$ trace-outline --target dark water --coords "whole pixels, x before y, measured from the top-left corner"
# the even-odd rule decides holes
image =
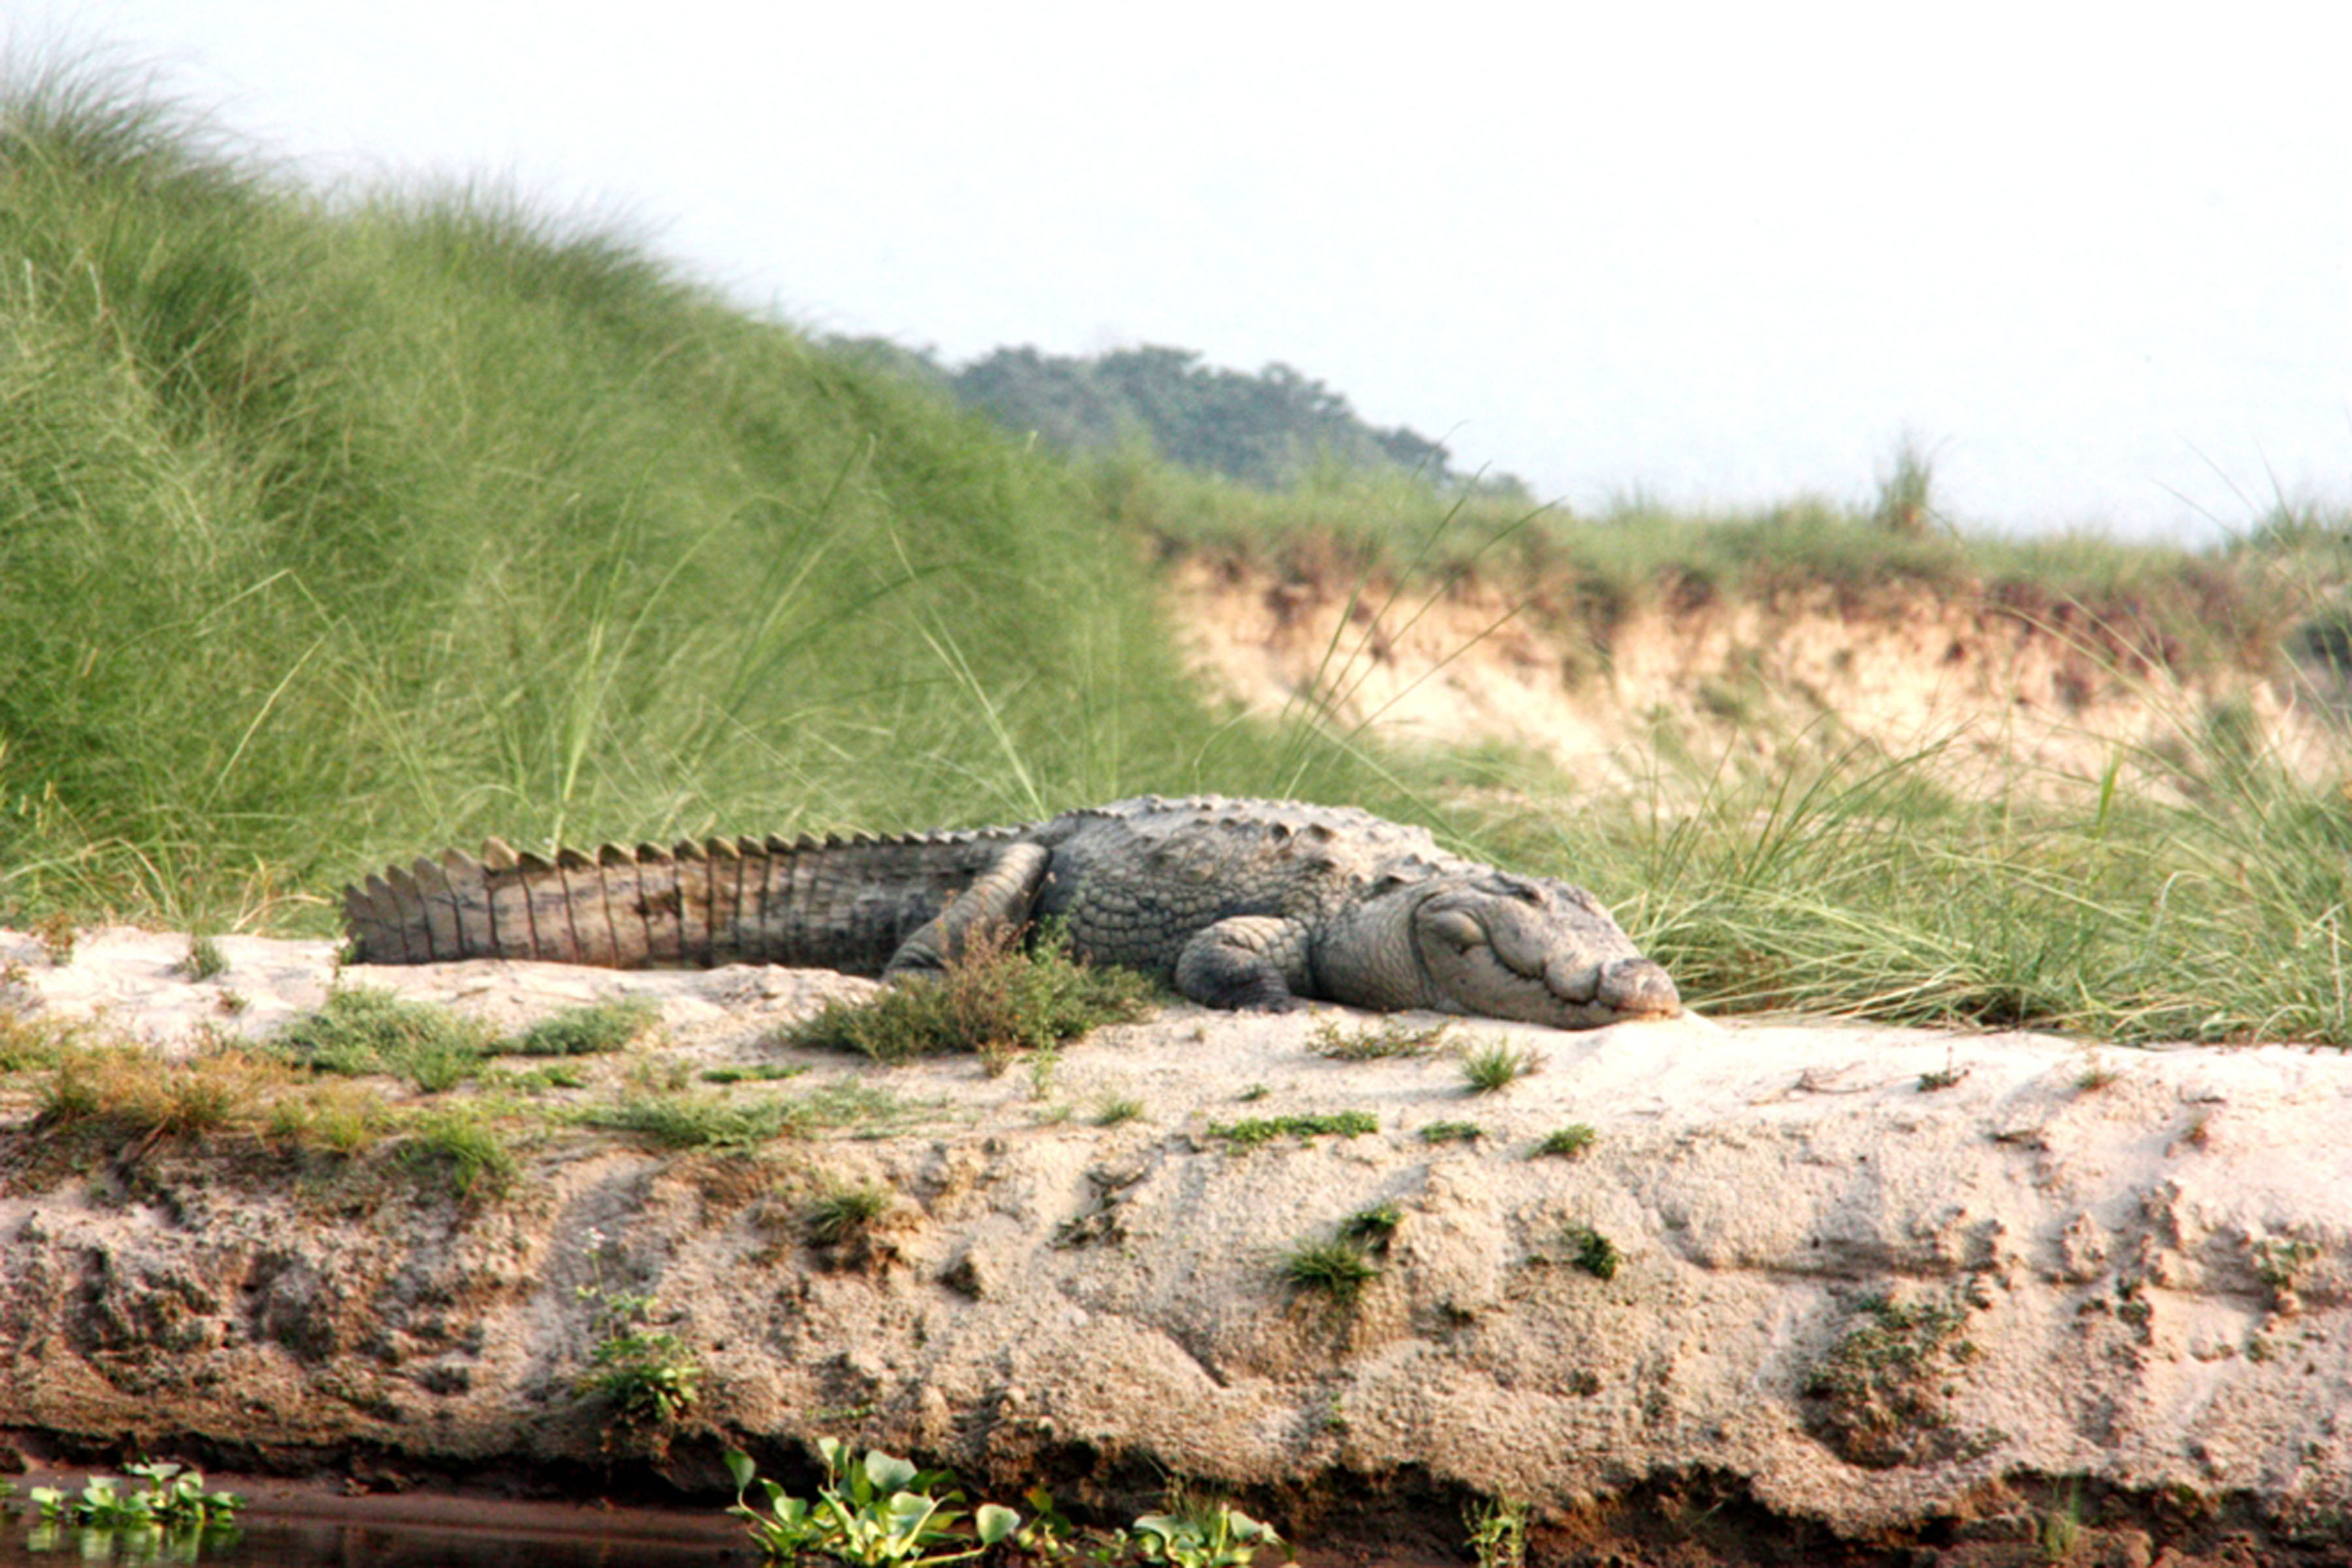
[[[468,1529],[465,1527],[249,1517],[232,1531],[202,1538],[37,1526],[19,1513],[0,1522],[0,1568],[67,1568],[70,1565],[137,1565],[196,1564],[205,1568],[715,1568],[723,1564],[753,1565],[759,1559],[749,1548],[717,1540],[692,1542],[644,1537],[621,1529],[606,1533]]]

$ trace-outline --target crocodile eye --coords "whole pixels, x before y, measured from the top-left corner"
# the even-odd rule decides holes
[[[1475,919],[1459,910],[1447,910],[1435,912],[1429,918],[1429,928],[1432,934],[1465,951],[1485,943],[1486,931]]]

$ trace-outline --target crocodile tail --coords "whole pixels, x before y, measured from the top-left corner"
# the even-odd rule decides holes
[[[1003,854],[1008,831],[881,838],[716,838],[671,846],[604,846],[592,856],[565,848],[548,860],[490,838],[478,858],[457,850],[386,870],[343,889],[343,911],[356,963],[417,963],[485,958],[548,961],[622,968],[713,966],[736,963],[801,964],[877,974],[909,934],[934,918],[961,889]]]

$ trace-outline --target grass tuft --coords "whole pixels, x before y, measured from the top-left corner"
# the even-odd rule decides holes
[[[1517,1050],[1507,1043],[1497,1043],[1467,1052],[1459,1065],[1467,1093],[1479,1094],[1497,1093],[1520,1079],[1540,1070],[1544,1061],[1543,1053],[1532,1047]]]
[[[936,978],[910,978],[858,1003],[829,1002],[818,1015],[787,1030],[783,1043],[795,1047],[856,1051],[887,1064],[942,1052],[976,1051],[992,1073],[1001,1072],[1018,1053],[1049,1051],[1105,1025],[1133,1021],[1148,1013],[1153,994],[1149,982],[1130,971],[1077,963],[1068,956],[1066,937],[1049,931],[1032,952],[1021,950],[1009,931],[977,939]]]
[[[1279,1267],[1283,1279],[1296,1290],[1318,1293],[1341,1305],[1352,1305],[1367,1284],[1378,1276],[1378,1267],[1361,1247],[1345,1239],[1302,1244],[1285,1256]]]
[[[1594,1128],[1583,1123],[1574,1123],[1554,1130],[1538,1142],[1534,1150],[1536,1155],[1574,1159],[1581,1157],[1595,1142],[1597,1136]]]
[[[1343,1030],[1337,1021],[1327,1017],[1318,1021],[1309,1037],[1309,1050],[1335,1060],[1354,1061],[1426,1057],[1442,1049],[1451,1026],[1443,1022],[1432,1025],[1412,1025],[1392,1016],[1355,1028]]]
[[[490,1030],[435,1005],[404,1000],[386,991],[355,987],[334,990],[322,1008],[292,1020],[275,1037],[272,1047],[288,1060],[318,1071],[347,1075],[382,1074],[402,1078],[425,1093],[445,1092],[478,1071],[493,1045]]]
[[[1378,1131],[1378,1118],[1370,1112],[1351,1110],[1334,1113],[1292,1115],[1270,1118],[1250,1118],[1231,1123],[1213,1124],[1206,1129],[1206,1136],[1223,1139],[1239,1147],[1255,1147],[1282,1136],[1310,1137],[1329,1135],[1349,1138]]]
[[[400,1160],[420,1177],[438,1183],[460,1201],[499,1198],[510,1191],[520,1172],[520,1160],[507,1134],[476,1106],[437,1106],[410,1114],[404,1121],[404,1135],[397,1147]]]
[[[887,1188],[872,1184],[832,1185],[809,1204],[802,1217],[810,1240],[821,1246],[838,1247],[869,1234],[894,1203],[893,1194]]]
[[[658,1005],[647,998],[634,997],[565,1009],[532,1026],[521,1035],[499,1047],[503,1053],[530,1056],[572,1056],[614,1052],[624,1048],[660,1018]]]
[[[1622,1260],[1622,1254],[1611,1239],[1589,1225],[1574,1224],[1564,1227],[1563,1237],[1571,1251],[1571,1261],[1586,1272],[1604,1280],[1612,1279]]]

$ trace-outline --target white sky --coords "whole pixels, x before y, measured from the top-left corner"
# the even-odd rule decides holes
[[[1952,5],[928,5],[472,0],[0,0],[16,43],[107,43],[266,152],[325,179],[487,174],[554,206],[628,219],[694,274],[813,330],[887,335],[960,361],[1007,343],[1076,354],[1139,342],[1178,344],[1245,371],[1279,359],[1345,393],[1364,417],[1448,440],[1461,468],[1490,463],[1583,509],[1637,489],[1674,502],[1747,503],[1811,490],[1861,500],[1906,428],[1935,449],[1944,508],[1971,524],[2200,536],[2252,523],[2273,490],[2344,500],[2352,456],[2352,19],[2337,8]]]

